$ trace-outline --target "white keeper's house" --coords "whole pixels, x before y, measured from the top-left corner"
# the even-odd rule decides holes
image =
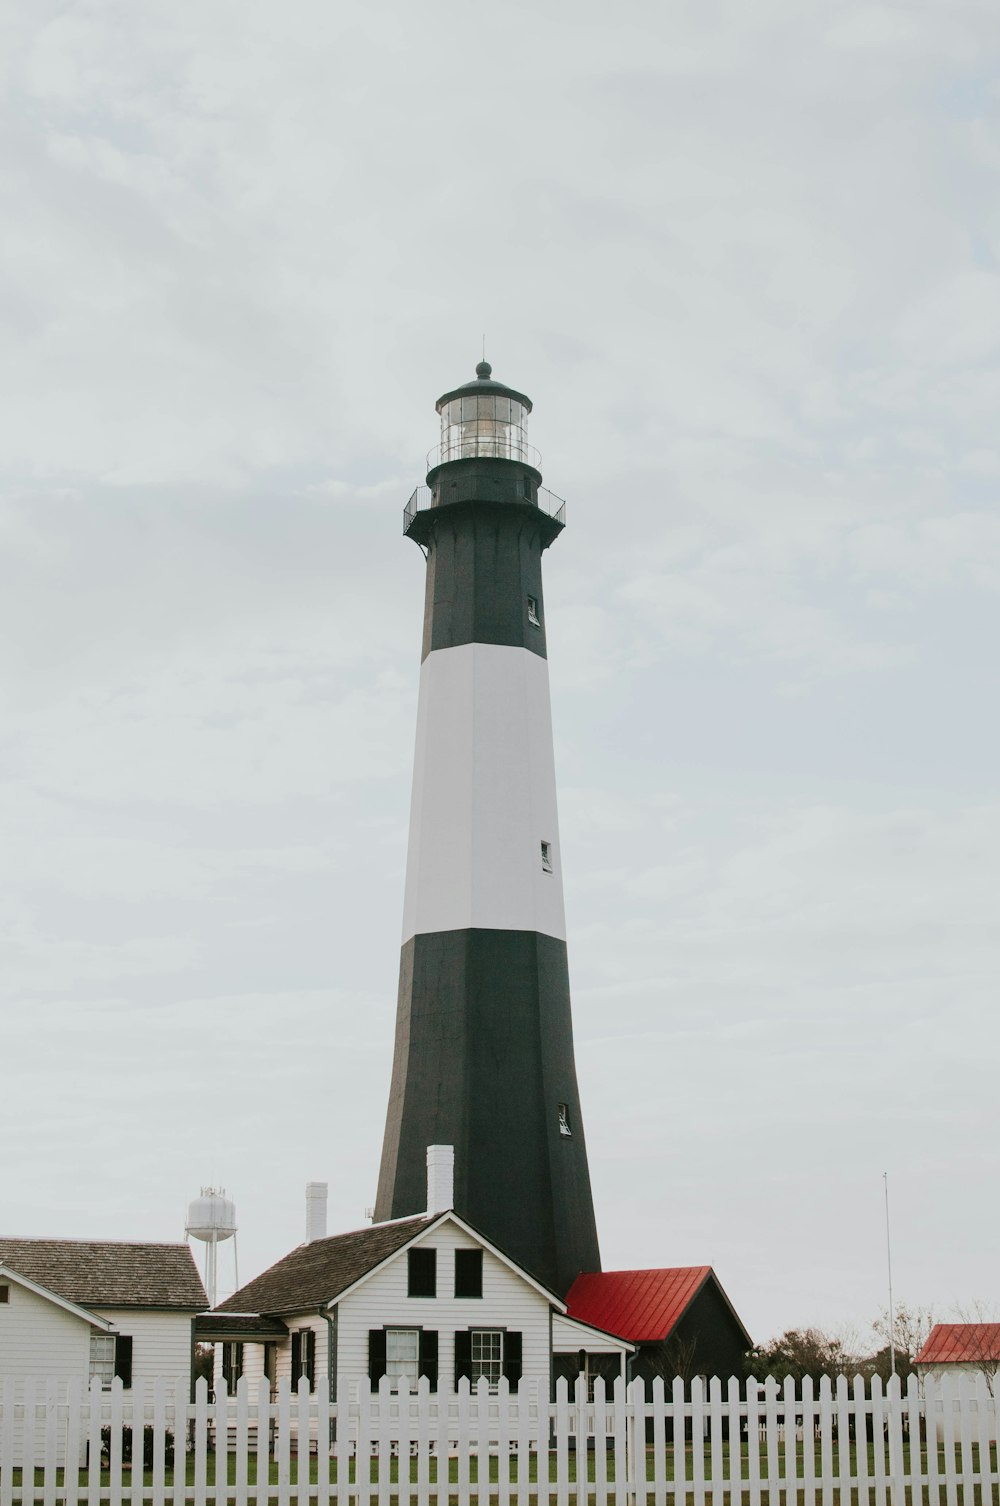
[[[190,1248],[185,1244],[136,1243],[44,1238],[0,1238],[0,1378],[90,1382],[96,1376],[108,1387],[116,1375],[127,1389],[147,1388],[160,1375],[170,1381],[191,1376],[195,1317],[209,1306]]]
[[[612,1380],[625,1372],[633,1344],[568,1316],[566,1304],[444,1203],[451,1201],[453,1153],[450,1146],[429,1149],[429,1212],[329,1237],[314,1237],[294,1250],[195,1323],[198,1340],[216,1344],[216,1385],[233,1391],[241,1375],[255,1385],[264,1375],[274,1384],[287,1376],[295,1387],[304,1376],[310,1389],[325,1375],[335,1399],[351,1399],[359,1383],[376,1386],[384,1376],[415,1389],[422,1375],[438,1395],[453,1393],[463,1376],[474,1386],[482,1376],[494,1388],[502,1376],[515,1388],[522,1379],[541,1382],[547,1395],[559,1357],[573,1356],[573,1370]]]

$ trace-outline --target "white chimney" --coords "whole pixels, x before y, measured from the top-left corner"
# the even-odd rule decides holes
[[[327,1237],[327,1212],[328,1182],[308,1182],[306,1186],[306,1243]]]
[[[454,1204],[454,1171],[455,1153],[453,1145],[433,1145],[427,1147],[427,1213],[434,1214],[451,1209]]]

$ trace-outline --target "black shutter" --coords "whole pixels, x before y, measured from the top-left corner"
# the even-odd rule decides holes
[[[455,1387],[463,1376],[471,1382],[472,1348],[471,1332],[467,1330],[455,1332],[454,1339],[455,1367]]]
[[[131,1389],[132,1382],[133,1338],[128,1335],[115,1335],[114,1371],[115,1377],[121,1379],[124,1389]]]
[[[459,1250],[455,1251],[455,1297],[460,1298],[482,1298],[483,1264],[483,1250]]]
[[[512,1389],[516,1388],[521,1380],[522,1372],[522,1334],[518,1332],[507,1331],[504,1335],[503,1342],[503,1374]]]
[[[436,1294],[436,1249],[417,1248],[408,1251],[408,1297],[434,1298]]]
[[[305,1370],[310,1391],[314,1389],[315,1379],[315,1365],[316,1333],[314,1329],[310,1329],[306,1335],[306,1347]]]
[[[369,1378],[372,1388],[376,1387],[386,1373],[386,1333],[384,1329],[369,1330]]]
[[[438,1377],[438,1332],[431,1330],[419,1330],[418,1375],[427,1377],[431,1392],[437,1391]]]
[[[292,1392],[296,1393],[299,1376],[301,1372],[301,1332],[295,1329],[291,1336],[291,1384]]]

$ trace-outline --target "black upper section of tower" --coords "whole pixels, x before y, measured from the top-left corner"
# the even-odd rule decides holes
[[[474,642],[522,647],[545,658],[546,651],[540,554],[562,530],[563,522],[539,505],[540,457],[527,441],[526,420],[533,404],[526,395],[492,379],[492,369],[485,360],[477,366],[475,379],[443,394],[435,406],[441,418],[441,441],[428,457],[429,506],[408,514],[406,533],[427,551],[428,583],[425,607],[423,657],[433,650]]]

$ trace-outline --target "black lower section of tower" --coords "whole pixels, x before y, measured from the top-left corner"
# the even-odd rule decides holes
[[[566,943],[531,931],[464,930],[414,936],[402,949],[394,1065],[376,1210],[377,1221],[418,1213],[426,1207],[426,1147],[432,1143],[456,1146],[455,1209],[554,1292],[564,1294],[579,1271],[601,1268],[574,1062]]]

